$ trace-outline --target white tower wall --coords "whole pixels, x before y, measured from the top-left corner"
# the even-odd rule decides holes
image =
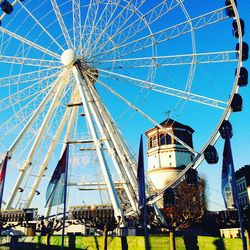
[[[148,139],[148,175],[157,190],[161,190],[169,183],[175,179],[179,174],[192,160],[194,156],[186,148],[181,145],[176,143],[173,138],[169,138],[165,141],[165,145],[161,145],[162,143],[160,138],[164,132],[160,129],[156,127],[146,132]],[[171,134],[179,133],[184,139],[182,140],[188,140],[192,142],[192,136],[193,130],[189,127],[178,123],[180,127],[173,127],[167,128]]]

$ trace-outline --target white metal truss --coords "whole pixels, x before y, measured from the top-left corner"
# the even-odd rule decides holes
[[[86,83],[82,78],[78,71],[78,70],[74,65],[73,69],[73,73],[75,77],[79,90],[83,104],[85,114],[86,112],[86,117],[93,139],[96,150],[104,178],[107,185],[107,187],[110,199],[114,209],[115,216],[118,222],[123,222],[124,220],[124,215],[119,203],[118,197],[115,188],[114,184],[112,180],[111,174],[107,165],[107,163],[104,155],[102,142],[98,136],[91,113],[90,108],[88,103],[92,100],[89,100],[86,94],[87,89],[86,88]]]
[[[137,107],[119,94],[103,82],[99,80],[97,80],[98,83],[107,89],[114,95],[124,102],[125,103],[131,108],[143,116],[154,124],[158,127],[160,128],[172,137],[182,145],[188,150],[195,155],[197,155],[197,152],[192,148],[184,142],[174,135],[172,134],[165,128],[152,118]]]
[[[22,182],[26,172],[32,163],[32,159],[43,134],[50,119],[50,117],[58,104],[58,99],[62,92],[64,88],[67,81],[67,75],[66,77],[61,75],[57,81],[54,86],[56,86],[56,93],[54,93],[54,88],[53,91],[49,92],[48,99],[52,97],[53,96],[50,96],[54,94],[52,102],[51,101],[50,107],[42,124],[39,131],[38,132],[35,140],[25,162],[19,171],[20,171],[20,173],[16,182],[14,186],[11,194],[6,204],[6,209],[12,208],[11,207],[13,202],[17,194],[19,188]],[[26,129],[28,129],[32,124],[34,122],[34,118],[36,118],[40,112],[45,103],[45,101],[44,101],[37,110],[32,117],[25,128]],[[11,147],[9,151],[10,152],[12,151],[15,146],[19,141],[25,132],[25,130],[20,133],[17,139]]]
[[[73,19],[73,31],[74,43],[74,47],[77,52],[80,50],[81,52],[81,48],[82,44],[80,38],[81,40],[81,11],[80,0],[72,0]]]
[[[21,1],[19,1],[19,2],[23,9],[25,9],[25,11],[26,11],[28,15],[30,15],[33,19],[43,31],[44,32],[48,35],[53,42],[63,51],[65,50],[63,48],[55,39],[47,30],[41,23],[42,22],[39,22],[29,10],[23,5]]]
[[[124,10],[130,10],[131,12],[130,16],[125,16],[120,25],[109,39],[112,40],[118,36],[123,36],[122,43],[129,40],[137,34],[145,29],[149,28],[151,24],[152,24],[168,13],[179,5],[182,1],[183,0],[177,1],[179,0],[168,0],[162,2],[155,6],[146,13],[142,15],[140,15],[132,22],[128,24],[129,20],[135,15],[134,8],[139,9],[144,3],[145,5],[145,1],[141,1],[141,2],[138,7],[130,4],[129,4],[125,6],[123,11],[121,11],[117,17],[122,17],[122,14]],[[110,41],[106,41],[102,44],[97,47],[96,48],[97,44],[98,41],[94,41],[94,45],[95,45],[92,51],[99,51],[105,47],[108,43]],[[114,26],[114,21],[108,25],[104,31],[105,31],[109,28],[111,28],[113,24]],[[154,36],[151,33],[152,37]]]
[[[50,0],[54,10],[56,17],[61,29],[65,40],[67,44],[68,48],[73,48],[73,45],[71,39],[69,35],[68,30],[63,19],[63,17],[60,10],[56,0]]]
[[[118,4],[112,3],[111,0],[108,0],[106,5],[99,16],[95,23],[92,24],[94,25],[91,29],[90,33],[87,38],[85,43],[86,53],[87,54],[91,46],[89,45],[93,45],[93,43],[97,44],[99,40],[95,38],[93,39],[92,40],[92,35],[98,30],[98,26],[100,26],[100,31],[101,29],[102,33],[105,26],[107,26],[108,22],[109,21],[105,20],[105,15],[109,10],[109,6],[111,9],[111,6],[115,5],[116,9],[115,7],[115,11],[118,6]],[[104,22],[104,26],[103,28],[102,26],[102,22]],[[112,16],[112,12],[108,14],[111,16]],[[100,36],[97,37],[100,38]],[[95,42],[92,41],[96,40],[95,41]]]
[[[60,56],[52,51],[44,47],[21,36],[4,28],[0,26],[0,32],[1,32],[8,35],[13,38],[21,42],[22,43],[29,45],[29,46],[38,50],[54,58],[60,59]]]
[[[124,56],[144,49],[152,46],[152,36],[154,39],[156,44],[162,43],[166,41],[180,36],[193,31],[216,23],[224,20],[229,17],[225,14],[225,7],[205,14],[201,16],[193,18],[192,19],[172,26],[153,33],[143,37],[141,37],[130,42],[125,43],[121,43],[120,45],[100,53],[94,54],[92,58],[96,56],[105,55],[111,52],[119,50],[121,55]],[[192,28],[191,30],[190,23],[192,21]]]
[[[117,134],[114,130],[114,126],[112,126],[112,121],[111,121],[107,111],[101,101],[96,91],[93,87],[89,78],[85,73],[82,73],[87,84],[89,91],[85,94],[87,94],[90,101],[89,103],[91,111],[97,123],[100,132],[104,139],[105,137],[104,143],[119,175],[121,181],[124,182],[124,189],[128,197],[134,211],[134,212],[138,212],[138,208],[137,197],[135,191],[137,185],[135,177],[131,168],[126,161],[124,151],[122,150],[122,146],[117,138]]]
[[[70,141],[70,136],[72,132],[72,130],[74,126],[75,121],[77,113],[78,107],[75,108],[74,107],[69,118],[68,124],[64,139],[64,147],[62,148],[61,155],[62,155],[65,149],[66,145],[66,143]],[[76,101],[79,97],[78,89],[76,85],[72,97],[72,101]],[[49,216],[51,212],[52,207],[48,206],[46,210],[45,216]],[[62,129],[62,126],[66,125],[62,123],[65,123],[64,119],[62,119],[62,121],[59,126],[59,129]],[[55,139],[58,139],[59,135],[60,134],[56,134],[55,137]],[[50,150],[53,150],[53,147],[55,147],[51,144]],[[44,161],[45,165],[43,165],[43,168],[48,164]],[[65,118],[67,118],[67,114],[65,114]],[[31,196],[29,202],[31,202]],[[42,168],[41,171],[43,171]],[[39,179],[36,180],[39,181]],[[60,131],[59,133],[61,133]],[[49,161],[49,158],[48,159]]]
[[[106,71],[107,70],[98,69],[100,73],[101,72],[102,72],[106,74],[106,76],[110,74],[116,76],[127,79],[132,84],[148,89],[152,90],[169,95],[195,102],[210,106],[212,106],[221,109],[225,109],[227,103],[222,101],[203,96],[194,94],[190,92],[185,91],[172,88],[165,86],[167,85],[162,85],[151,82],[145,81],[140,79],[127,76],[112,72]]]
[[[114,69],[125,68],[132,68],[163,67],[183,65],[197,64],[220,63],[236,62],[237,60],[235,56],[237,51],[224,51],[220,52],[212,52],[182,55],[162,56],[149,57],[133,58],[124,58],[126,59],[116,58],[108,60],[104,60],[92,61],[97,65],[105,65],[105,69],[109,69],[116,68]],[[112,64],[116,64],[113,67]]]
[[[38,81],[36,82],[41,82],[44,80],[52,78],[60,74],[60,70],[58,73],[59,68],[46,68],[44,69],[33,71],[26,73],[14,75],[12,75],[5,77],[0,78],[0,87],[8,87],[14,85],[18,85],[29,82]]]
[[[35,194],[36,190],[37,190],[44,175],[48,167],[48,164],[60,136],[66,123],[70,116],[69,127],[68,131],[71,131],[77,112],[78,107],[73,107],[73,111],[72,109],[68,107],[65,112],[62,118],[55,135],[50,146],[45,158],[42,163],[40,167],[39,171],[33,184],[30,192],[27,199],[27,203],[24,204],[24,207],[30,207],[30,205]],[[76,102],[77,98],[77,91],[74,91],[72,95],[72,99],[71,99],[73,103]],[[65,139],[65,141],[69,141],[69,133],[67,133],[67,135]],[[48,211],[47,216],[50,215]]]
[[[15,64],[19,64],[23,65],[24,64],[30,66],[48,67],[57,67],[61,66],[61,63],[59,61],[47,60],[43,59],[25,58],[13,56],[8,56],[0,55],[0,62],[5,63]]]
[[[89,3],[85,20],[83,28],[82,35],[80,40],[83,41],[84,41],[81,52],[81,54],[83,54],[85,49],[86,49],[86,45],[85,42],[87,38],[83,37],[84,34],[90,34],[91,31],[93,27],[95,18],[97,14],[99,8],[99,4],[98,1],[94,0],[90,0]]]
[[[34,98],[38,96],[38,93],[39,89],[37,89],[37,84],[41,83],[41,80],[40,82],[36,82],[29,86],[25,88],[24,88],[18,92],[15,93],[4,98],[0,101],[0,106],[1,110],[6,110],[13,106],[18,105],[22,102],[24,102],[34,97]],[[46,88],[44,88],[45,91],[49,89],[50,87],[50,86]]]
[[[103,37],[107,31],[108,29],[112,29],[112,27],[110,26],[114,25],[115,21],[121,17],[124,11],[126,11],[131,4],[132,2],[132,0],[131,0],[127,2],[127,3],[124,7],[120,12],[121,13],[116,14],[116,12],[119,6],[118,2],[120,1],[116,2],[116,9],[115,7],[112,13],[111,12],[107,21],[103,27],[100,33],[95,40],[94,42],[93,40],[90,46],[91,46],[90,48],[86,48],[86,53],[84,54],[88,54],[92,52],[89,51],[95,51],[98,45],[98,44]],[[126,18],[123,23],[122,21],[122,25],[126,22]],[[144,0],[141,4],[142,4],[146,1]],[[122,27],[116,27],[119,29]],[[113,17],[114,15],[114,19]]]

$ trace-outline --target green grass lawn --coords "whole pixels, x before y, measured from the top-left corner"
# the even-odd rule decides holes
[[[234,239],[222,238],[203,236],[198,236],[198,244],[200,250],[238,250],[242,249],[242,244],[241,239]],[[83,237],[85,236],[77,236],[75,237],[65,237],[65,243],[66,249],[79,250],[87,249],[88,250],[103,250],[103,237],[93,236]],[[125,237],[108,237],[108,250],[145,250],[144,237],[140,236],[129,236]],[[13,248],[13,244],[11,249],[25,249],[23,250],[34,249],[47,249],[46,244],[46,236],[35,236],[33,237],[20,237],[15,243],[15,247]],[[150,236],[150,250],[157,250],[170,249],[169,244],[169,236]],[[61,243],[61,236],[52,236],[50,241],[50,245],[53,246],[53,249],[60,249]],[[185,246],[184,241],[182,237],[176,237],[176,250],[185,250]],[[1,244],[5,241],[4,237],[0,237],[0,247],[7,244]]]

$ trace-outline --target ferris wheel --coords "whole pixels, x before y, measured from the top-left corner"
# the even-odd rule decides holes
[[[177,185],[189,168],[197,168],[204,159],[204,152],[209,153],[207,149],[213,149],[219,137],[219,128],[224,120],[228,120],[232,112],[241,110],[242,101],[238,92],[240,86],[246,85],[247,72],[242,63],[248,58],[248,45],[243,42],[244,22],[239,18],[236,1],[212,1],[186,0],[90,0],[86,1],[74,0],[47,0],[40,2],[28,0],[15,0],[11,1],[1,1],[2,8],[0,34],[0,65],[1,69],[0,84],[0,151],[3,157],[7,151],[9,155],[6,183],[7,189],[4,195],[6,209],[33,207],[42,202],[45,190],[51,175],[67,143],[70,145],[69,200],[73,204],[102,202],[107,201],[113,205],[116,217],[123,217],[125,213],[138,213],[138,184],[136,176],[137,160],[131,148],[136,149],[139,136],[152,126],[157,126],[168,132],[160,123],[169,113],[167,118],[184,122],[194,129],[199,140],[197,147],[192,148],[179,137],[173,138],[194,155],[192,161],[174,181],[151,199],[149,203],[155,203],[169,186]],[[89,190],[90,195],[80,190]],[[78,193],[83,192],[83,199]]]

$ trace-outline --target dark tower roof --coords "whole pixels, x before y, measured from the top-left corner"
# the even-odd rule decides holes
[[[188,130],[192,133],[195,131],[189,126],[183,124],[171,119],[168,119],[159,124],[162,125],[164,127],[182,128]]]
[[[189,126],[183,124],[171,119],[166,119],[166,120],[160,123],[160,125],[166,128],[169,127],[175,128],[179,128],[187,130],[191,132],[192,133],[195,131]],[[155,129],[159,127],[158,126],[154,126],[156,127],[149,129],[146,133],[146,134],[150,131]]]

